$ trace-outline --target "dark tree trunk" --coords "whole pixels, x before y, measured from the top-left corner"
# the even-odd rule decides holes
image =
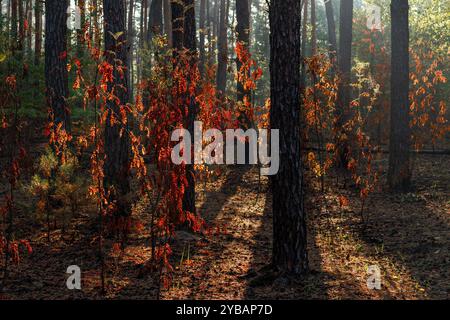
[[[81,29],[77,31],[77,53],[78,57],[82,57],[84,53],[83,43],[84,29],[85,22],[86,18],[86,5],[85,0],[78,0],[78,7],[80,8],[80,12],[81,16],[80,17],[80,21]]]
[[[348,162],[348,158],[350,150],[349,137],[345,138],[348,134],[343,127],[350,117],[350,109],[351,89],[350,85],[351,77],[351,72],[352,40],[353,0],[341,0],[340,15],[340,28],[338,68],[340,79],[338,90],[336,114],[337,119],[336,123],[336,127],[340,135],[338,146],[338,156],[339,166],[346,169]]]
[[[249,4],[248,0],[236,0],[236,16],[237,22],[236,29],[237,41],[241,43],[249,51],[250,39],[250,19]],[[250,94],[244,88],[243,84],[238,81],[237,86],[237,101],[243,101],[244,97]],[[239,71],[242,65],[242,64],[237,58],[236,63],[237,70]]]
[[[154,37],[161,34],[163,30],[163,0],[152,0],[150,8],[150,14],[148,22],[147,40],[150,47],[153,37]]]
[[[26,5],[26,17],[28,24],[28,28],[26,29],[27,49],[27,53],[31,58],[32,54],[32,0],[27,0]]]
[[[35,65],[38,65],[40,61],[42,44],[42,6],[41,1],[37,0],[35,2],[35,56],[34,61]]]
[[[325,0],[325,6],[327,19],[329,50],[329,54],[330,60],[332,63],[333,67],[332,71],[334,76],[334,65],[336,61],[337,48],[336,31],[334,16],[334,12],[332,2],[331,0]]]
[[[134,49],[133,51],[134,45],[134,26],[133,22],[134,12],[134,0],[129,0],[129,8],[127,25],[128,37],[128,45],[129,49],[128,53],[128,57],[127,57],[129,69],[127,70],[127,74],[129,86],[129,97],[130,101],[133,101],[133,89],[134,85],[133,76],[133,55]]]
[[[389,159],[388,182],[390,187],[394,190],[399,191],[405,191],[409,188],[411,176],[410,159],[411,131],[409,125],[410,118],[409,111],[409,49],[408,0],[392,0],[391,5],[391,35],[392,43],[391,66],[391,105]]]
[[[300,109],[301,105],[300,94],[300,50],[301,6],[299,0],[272,0],[269,9],[271,53],[270,64],[271,86],[271,101],[270,120],[272,129],[279,129],[280,165],[278,174],[271,176],[271,187],[273,198],[273,254],[272,258],[273,266],[283,273],[304,274],[308,269],[307,243],[306,232],[306,220],[303,199],[303,184],[302,167],[300,151]]]
[[[191,67],[197,64],[197,59],[196,30],[195,13],[194,0],[184,0],[184,5],[185,9],[183,43],[185,48],[189,50],[190,60]],[[183,199],[183,210],[196,214],[195,199],[195,175],[194,164],[186,165],[186,178],[188,182]],[[194,95],[190,97],[188,117],[186,127],[191,134],[192,144],[193,146],[194,130],[194,123],[197,112],[197,107]],[[187,81],[191,81],[189,77]]]
[[[174,55],[176,56],[179,50],[183,49],[183,37],[184,29],[183,31],[184,25],[183,26],[184,18],[184,9],[183,5],[180,1],[176,0],[171,0],[171,5],[172,27],[172,44],[174,49]]]
[[[307,31],[308,9],[308,0],[303,0],[303,19],[302,24],[301,45],[301,58],[302,56],[301,65],[301,81],[300,85],[301,87],[301,91],[303,94],[306,87],[306,62],[305,60],[307,56],[306,51],[307,35]]]
[[[18,0],[11,0],[11,41],[10,45],[13,52],[17,49],[18,39],[18,21],[17,12],[18,4]]]
[[[19,33],[18,46],[18,50],[23,50],[24,48],[24,40],[25,36],[24,21],[25,21],[24,14],[23,0],[18,0],[18,11]]]
[[[172,37],[174,52],[174,57],[176,62],[180,51],[184,48],[188,49],[187,53],[190,57],[191,67],[196,63],[196,40],[195,15],[194,0],[183,0],[182,2],[178,0],[172,0],[171,4],[172,8]],[[196,214],[195,201],[195,174],[194,165],[191,164],[186,166],[186,176],[187,184],[183,198],[183,210]],[[191,138],[192,146],[194,136],[193,131],[196,114],[196,109],[195,96],[191,96],[182,99],[189,104],[181,107],[183,108],[187,107],[188,111],[188,114],[184,124],[184,128],[187,128],[191,134]],[[191,81],[188,74],[187,81]]]
[[[63,129],[70,132],[70,114],[67,103],[68,91],[67,52],[66,34],[67,34],[67,12],[68,0],[46,0],[45,5],[45,68],[46,90],[47,102],[53,113],[55,122],[63,124]]]
[[[312,27],[311,38],[311,54],[312,56],[316,55],[317,51],[317,35],[316,28],[317,30],[316,21],[316,2],[315,0],[311,0],[311,23]]]
[[[199,69],[202,75],[204,75],[205,71],[206,58],[205,51],[205,39],[206,29],[205,25],[206,15],[206,2],[209,0],[200,0],[199,26],[199,55],[200,53]]]
[[[120,74],[117,68],[120,65],[126,67],[128,54],[126,40],[125,15],[125,0],[103,0],[104,28],[105,49],[107,62],[115,67],[113,72],[114,82],[108,84],[108,91],[110,92],[114,89],[114,94],[119,99],[109,100],[107,103],[108,114],[105,129],[105,153],[106,157],[104,165],[104,186],[107,191],[110,191],[110,202],[116,204],[114,214],[121,216],[129,216],[131,213],[129,202],[126,197],[130,190],[128,177],[130,162],[130,145],[127,125],[123,123],[120,114],[120,107],[128,102],[128,88],[127,77]],[[112,123],[113,116],[118,123]]]
[[[228,54],[227,28],[228,20],[228,8],[226,0],[220,0],[220,22],[219,26],[218,49],[218,62],[216,78],[216,83],[219,96],[220,95],[224,95],[226,91],[227,74]]]
[[[167,37],[168,41],[168,47],[171,48],[172,46],[172,26],[171,9],[170,0],[164,0],[164,5],[163,9],[164,13],[164,32]]]

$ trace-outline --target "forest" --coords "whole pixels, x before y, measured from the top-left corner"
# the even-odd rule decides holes
[[[450,295],[450,120],[449,102],[450,0],[0,0],[0,300],[447,300]]]

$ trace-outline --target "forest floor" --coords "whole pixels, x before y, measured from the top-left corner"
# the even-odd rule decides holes
[[[198,209],[211,227],[221,226],[222,233],[208,237],[179,230],[177,239],[173,244],[172,263],[175,269],[171,283],[161,290],[161,299],[421,299],[449,299],[450,292],[450,155],[419,155],[415,162],[413,192],[401,195],[378,191],[370,195],[365,211],[365,224],[361,224],[359,199],[356,191],[349,191],[335,178],[326,180],[323,194],[315,185],[307,193],[308,244],[311,273],[301,278],[271,278],[264,268],[270,261],[272,224],[271,203],[267,177],[259,177],[257,168],[228,167],[221,176],[205,184],[198,184]],[[155,275],[143,273],[143,265],[150,257],[149,234],[144,232],[132,234],[124,251],[118,255],[112,250],[107,251],[107,292],[105,296],[100,294],[99,270],[95,220],[92,204],[82,205],[63,234],[58,227],[51,232],[51,243],[47,241],[46,225],[30,221],[29,213],[21,211],[15,226],[22,227],[24,236],[31,240],[33,252],[30,256],[24,255],[19,265],[12,268],[2,298],[9,299],[155,299],[158,289]],[[82,271],[82,290],[67,290],[66,283],[68,265],[79,265]],[[367,288],[368,268],[373,264],[381,270],[381,290],[371,290]],[[342,209],[337,198],[344,194],[349,200],[349,205]]]

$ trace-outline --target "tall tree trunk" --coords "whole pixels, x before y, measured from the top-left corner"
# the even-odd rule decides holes
[[[18,50],[23,50],[24,48],[24,40],[25,36],[24,21],[25,21],[24,14],[23,0],[18,0],[18,10],[19,18],[18,16],[19,28],[19,33]]]
[[[410,158],[411,132],[409,125],[410,120],[409,109],[409,36],[408,10],[409,12],[408,0],[391,0],[391,35],[392,43],[391,66],[391,108],[390,131],[388,183],[393,190],[400,191],[405,191],[409,188],[411,179]]]
[[[164,32],[167,37],[168,41],[168,47],[171,48],[172,46],[172,26],[171,9],[170,0],[164,0],[164,5],[163,9],[164,13]]]
[[[301,6],[299,0],[272,0],[269,7],[271,52],[270,65],[271,85],[271,101],[270,120],[272,129],[279,129],[280,165],[278,174],[271,176],[271,187],[273,198],[273,246],[272,261],[275,268],[283,273],[304,274],[308,269],[307,243],[306,232],[306,220],[303,199],[303,191],[300,131],[300,67],[301,63],[300,50]]]
[[[335,25],[333,5],[331,0],[325,0],[325,5],[327,21],[328,33],[329,57],[332,64],[332,75],[334,76],[336,58],[337,50],[336,29]]]
[[[249,4],[248,0],[236,0],[236,16],[237,22],[236,29],[237,41],[241,43],[247,51],[249,50],[250,40],[250,33],[249,35],[250,27],[250,19]],[[237,82],[237,101],[243,101],[244,96],[250,94],[244,88],[243,83]],[[242,65],[242,64],[237,58],[236,62],[237,70],[239,71]]]
[[[85,0],[78,0],[78,6],[80,9],[80,21],[81,29],[77,31],[77,53],[78,57],[82,57],[84,52],[83,43],[84,31],[84,27],[86,19],[86,5]]]
[[[128,54],[126,42],[125,13],[125,0],[103,0],[104,32],[106,59],[108,63],[114,66],[113,76],[114,78],[114,83],[108,83],[108,91],[111,92],[114,88],[114,93],[117,98],[107,101],[107,105],[108,112],[105,129],[104,146],[106,158],[104,164],[104,187],[109,192],[109,199],[111,204],[115,204],[114,213],[117,216],[129,216],[131,213],[130,205],[126,198],[130,190],[130,186],[128,178],[130,163],[130,145],[127,125],[122,122],[120,108],[128,102],[128,78],[121,75],[117,67],[121,66],[126,67]],[[111,121],[115,117],[117,124]],[[118,35],[116,40],[114,35]]]
[[[227,0],[220,0],[220,23],[219,27],[218,48],[218,53],[217,57],[218,62],[216,78],[216,84],[219,95],[225,95],[226,91],[227,74],[228,54],[227,28],[228,22],[228,11]]]
[[[27,44],[27,53],[31,58],[32,52],[32,20],[33,22],[32,15],[32,0],[27,0],[26,5],[26,18],[28,25],[26,31],[25,29],[26,34]]]
[[[18,0],[11,0],[10,5],[11,3],[11,39],[10,46],[13,53],[16,49],[17,51],[18,39],[18,19],[17,14],[18,4]]]
[[[300,83],[302,93],[304,93],[304,91],[306,87],[306,64],[305,60],[307,56],[306,51],[307,35],[307,31],[308,9],[308,0],[303,0],[303,20],[302,24],[301,45],[301,55],[302,59],[301,64],[301,85]]]
[[[350,109],[351,89],[350,85],[351,77],[352,38],[353,10],[353,0],[341,0],[340,15],[340,29],[338,66],[340,78],[338,89],[336,115],[337,119],[336,124],[337,131],[340,132],[340,136],[338,146],[338,157],[339,165],[343,168],[347,168],[348,160],[350,149],[349,139],[348,134],[343,127],[350,117]]]
[[[150,15],[148,20],[148,24],[147,39],[149,46],[151,46],[151,43],[154,36],[161,35],[161,34],[163,30],[163,0],[152,0],[150,8]]]
[[[248,0],[236,0],[236,21],[237,19],[236,32],[237,40],[235,40],[244,46],[245,50],[249,51],[250,47],[250,14],[249,9],[250,9]],[[241,81],[237,81],[237,102],[243,102],[245,96],[249,102],[251,99],[251,95],[250,91],[244,88],[244,85]],[[244,109],[239,112],[239,118],[238,118],[241,128],[246,129],[250,128],[252,126],[251,119],[249,119]],[[236,59],[236,63],[237,71],[241,70],[242,64],[238,59]],[[246,108],[245,105],[241,107]]]
[[[129,0],[129,8],[127,25],[128,37],[128,45],[129,49],[127,58],[129,69],[127,70],[127,74],[130,91],[129,89],[129,97],[130,101],[133,101],[134,82],[133,79],[133,62],[134,56],[133,58],[134,46],[134,25],[133,21],[134,15],[134,0]]]
[[[199,55],[200,53],[199,69],[202,75],[204,75],[205,69],[206,58],[205,53],[205,38],[206,30],[205,26],[206,12],[206,2],[209,0],[200,0],[200,4],[199,25]]]
[[[52,109],[55,123],[62,123],[62,128],[69,132],[70,130],[70,114],[67,103],[68,93],[67,51],[67,44],[66,40],[67,30],[67,14],[68,0],[45,0],[45,69],[46,93],[48,106]]]
[[[316,55],[317,51],[317,34],[316,29],[317,31],[316,18],[316,2],[315,0],[311,0],[311,24],[312,28],[311,35],[311,54],[312,56]]]
[[[196,34],[195,9],[194,0],[183,0],[184,4],[184,10],[185,14],[184,19],[184,23],[183,46],[187,49],[190,56],[190,60],[191,68],[197,64],[196,57],[197,53]],[[193,163],[186,166],[186,177],[188,184],[185,190],[183,201],[183,210],[196,214],[195,199],[195,172]],[[193,146],[194,130],[194,123],[197,113],[197,107],[195,99],[195,94],[191,95],[189,100],[188,117],[186,127],[191,134],[191,142]],[[192,80],[188,78],[189,83]]]

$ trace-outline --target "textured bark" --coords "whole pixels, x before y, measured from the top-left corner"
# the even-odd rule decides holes
[[[163,30],[163,0],[152,0],[150,8],[150,14],[148,22],[148,27],[147,40],[150,46],[154,36],[161,35],[161,34]]]
[[[175,0],[171,0],[171,5],[172,27],[172,44],[174,49],[174,55],[177,55],[177,51],[183,49],[183,31],[184,25],[183,27],[184,19],[183,4],[179,1]]]
[[[311,38],[311,52],[312,56],[316,55],[317,51],[317,36],[316,13],[316,2],[315,0],[311,0],[311,23],[312,27]]]
[[[172,8],[172,34],[175,62],[179,54],[179,51],[184,48],[188,49],[187,53],[191,58],[191,65],[197,64],[196,57],[196,36],[195,15],[194,0],[183,0],[182,2],[177,0],[172,0],[171,4]],[[194,166],[192,165],[186,165],[186,178],[188,185],[186,186],[183,198],[183,210],[196,214],[195,201],[195,173]],[[191,140],[192,146],[194,136],[193,131],[196,114],[196,110],[195,95],[182,100],[188,101],[188,105],[180,106],[184,109],[186,106],[188,110],[188,114],[184,124],[184,128],[188,129],[191,134]],[[189,76],[187,81],[190,81]]]
[[[28,27],[26,31],[27,49],[27,54],[31,56],[32,54],[32,0],[27,0],[26,5],[26,18],[28,22]]]
[[[189,50],[190,59],[191,66],[194,66],[197,62],[197,57],[196,30],[195,13],[194,0],[184,0],[184,10],[185,14],[184,21],[184,26],[183,43],[185,48]],[[196,214],[195,199],[195,174],[194,165],[191,164],[186,166],[186,178],[188,182],[183,199],[183,210]],[[197,107],[195,99],[195,94],[189,98],[189,109],[187,122],[185,127],[188,129],[191,134],[192,144],[193,146],[194,130],[194,123],[197,112]]]
[[[279,129],[280,165],[278,174],[271,177],[271,187],[273,198],[273,252],[272,261],[275,268],[284,273],[302,274],[308,271],[307,241],[306,234],[306,220],[303,201],[303,186],[302,167],[300,153],[300,108],[301,104],[300,95],[300,46],[301,11],[300,0],[272,0],[269,8],[271,55],[270,59],[271,91],[271,101],[270,120],[272,129]]]
[[[237,41],[242,43],[247,50],[249,50],[250,40],[250,19],[249,4],[248,0],[236,0],[236,16],[237,22],[236,29]],[[242,83],[238,82],[237,85],[237,101],[243,101],[245,95],[249,96],[249,92],[245,90]],[[236,63],[237,70],[240,70],[242,64],[237,58]]]
[[[392,43],[391,66],[391,106],[390,133],[388,182],[390,187],[394,190],[399,191],[405,191],[409,188],[411,179],[410,156],[411,134],[409,124],[410,119],[409,110],[409,99],[408,95],[409,89],[409,50],[408,0],[391,0],[391,35]]]
[[[343,126],[350,117],[350,109],[351,89],[350,85],[351,75],[352,38],[353,10],[353,0],[342,0],[340,10],[340,28],[338,68],[340,79],[338,90],[336,114],[337,120],[336,124],[337,130],[341,132],[342,137],[345,133]],[[347,168],[348,159],[348,155],[350,151],[349,142],[349,136],[347,139],[341,140],[338,146],[339,158],[339,165],[344,168]]]
[[[133,21],[134,13],[134,0],[129,0],[128,19],[127,23],[128,39],[128,45],[129,49],[128,53],[128,57],[127,57],[129,69],[127,70],[127,74],[130,91],[129,89],[129,97],[130,101],[133,101],[133,88],[134,84],[133,77],[133,55],[134,49],[133,51],[134,43],[134,25]]]
[[[24,48],[25,31],[24,26],[24,22],[25,18],[24,17],[24,13],[23,0],[18,0],[18,17],[19,29],[18,46],[18,50],[23,50]]]
[[[77,31],[77,53],[78,57],[82,57],[84,53],[83,42],[84,31],[84,27],[86,20],[86,5],[85,0],[78,0],[78,6],[80,9],[80,15],[81,13],[80,19],[81,29]]]
[[[18,26],[17,22],[18,22],[17,12],[18,4],[18,0],[11,0],[11,32],[10,45],[11,49],[13,52],[17,49],[18,37]]]
[[[170,0],[164,0],[163,6],[164,18],[164,32],[167,37],[168,41],[168,47],[171,48],[172,46],[172,26],[171,9]]]
[[[199,52],[200,56],[199,65],[199,69],[202,75],[204,75],[205,69],[206,60],[205,43],[206,28],[205,24],[206,16],[206,4],[207,0],[200,0],[199,26]]]
[[[333,67],[336,60],[337,49],[336,30],[334,16],[334,14],[333,5],[331,0],[325,0],[325,5],[327,21],[329,49],[329,53],[330,61],[333,63]],[[332,70],[334,74],[334,66]]]
[[[48,106],[52,109],[54,116],[55,123],[62,123],[65,130],[70,132],[70,115],[66,100],[68,96],[67,50],[66,36],[67,32],[67,16],[66,12],[68,4],[67,0],[46,0],[45,5],[45,69],[46,93]]]
[[[38,65],[40,61],[42,44],[42,6],[41,1],[37,0],[35,2],[35,50],[34,61],[35,65]]]
[[[107,103],[108,115],[106,120],[104,144],[106,158],[104,165],[104,185],[105,189],[110,191],[110,202],[116,204],[115,209],[115,215],[128,216],[132,213],[129,203],[126,199],[130,189],[128,177],[130,162],[130,146],[127,126],[120,121],[120,105],[126,104],[128,100],[128,85],[126,76],[121,76],[115,67],[113,75],[114,82],[108,84],[108,92],[114,90],[114,94],[118,98],[118,102],[110,99]],[[128,52],[127,53],[125,19],[125,0],[103,0],[104,28],[105,49],[107,62],[114,66],[121,64],[126,67]],[[119,123],[112,124],[111,120],[113,116]],[[117,35],[122,32],[115,40],[113,35]]]
[[[301,45],[301,58],[302,56],[301,65],[301,82],[300,84],[302,93],[303,93],[306,87],[306,64],[305,59],[307,55],[306,53],[307,31],[308,9],[308,0],[303,0],[303,20],[302,24]]]
[[[226,90],[227,75],[228,53],[227,24],[228,26],[228,8],[226,0],[220,0],[220,22],[219,26],[218,49],[218,62],[216,78],[216,84],[219,96],[225,94]]]

